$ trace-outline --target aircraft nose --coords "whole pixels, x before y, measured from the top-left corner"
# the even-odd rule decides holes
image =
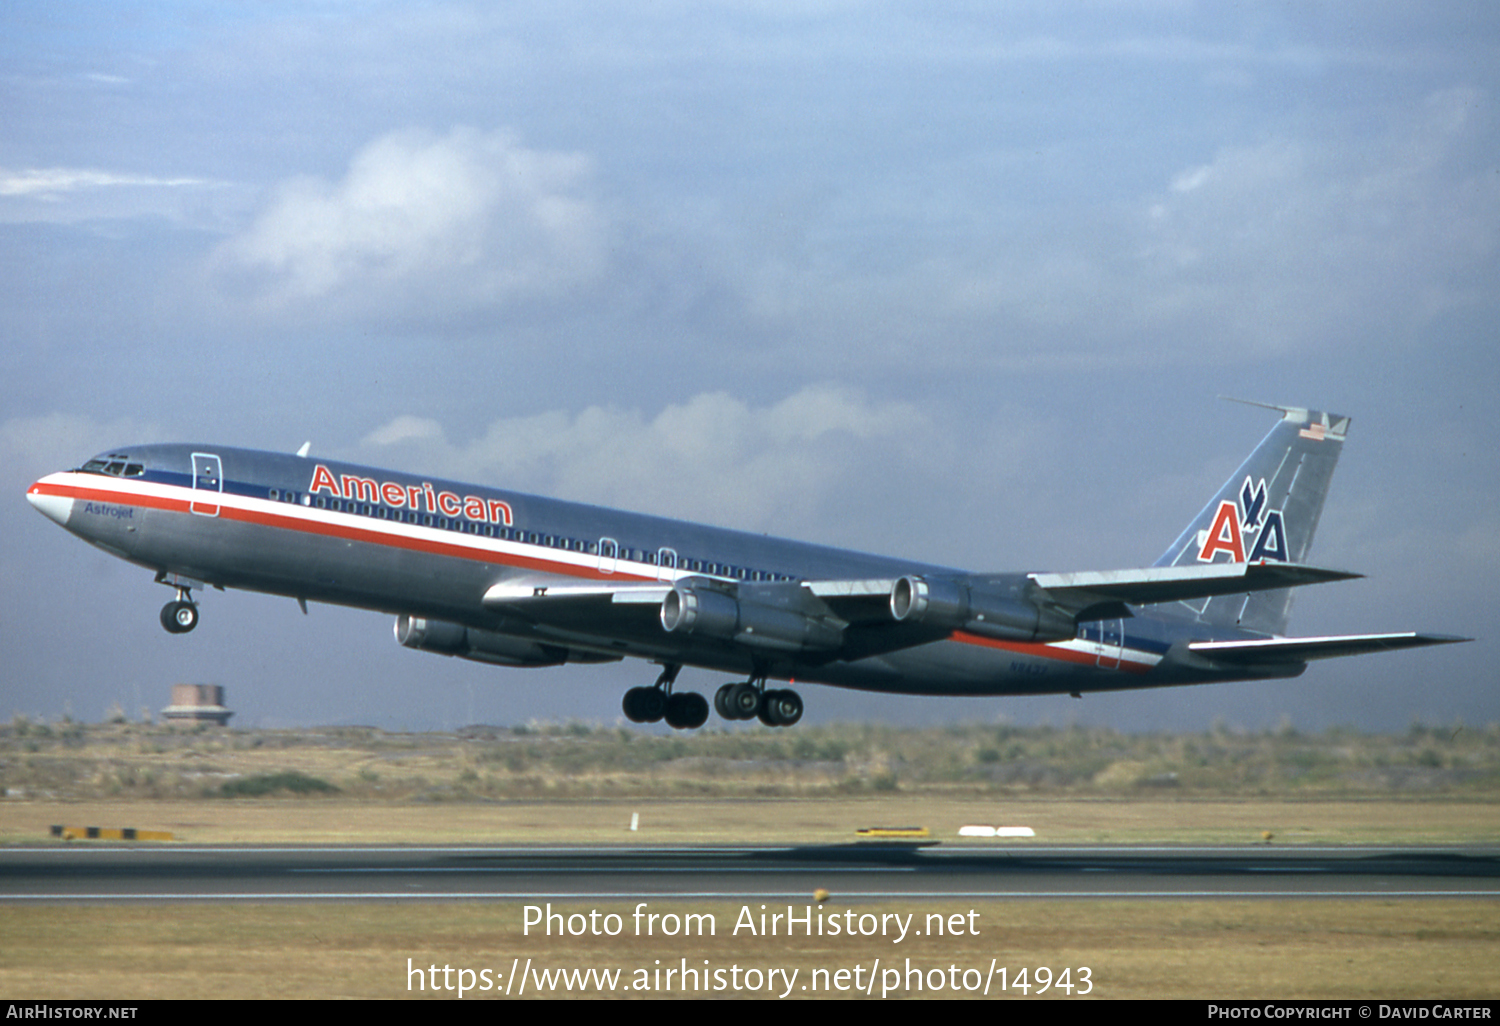
[[[45,516],[62,526],[66,527],[72,511],[74,503],[73,498],[51,493],[41,480],[31,486],[27,494],[28,501]]]

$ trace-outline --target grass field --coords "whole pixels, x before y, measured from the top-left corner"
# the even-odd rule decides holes
[[[1103,732],[969,728],[903,732],[876,727],[664,738],[575,725],[397,736],[371,730],[184,732],[122,724],[105,727],[19,723],[0,729],[0,844],[46,842],[51,824],[172,830],[183,843],[846,843],[866,825],[927,825],[944,844],[963,843],[954,836],[963,823],[1032,826],[1038,837],[1005,845],[1113,843],[1500,845],[1500,731],[1415,728],[1400,737],[1295,733],[1134,738]],[[855,985],[910,998],[969,995],[992,966],[1027,970],[1028,993],[988,975],[992,997],[1035,998],[1037,969],[1062,984],[1044,996],[1077,999],[1086,974],[1094,998],[1497,998],[1500,985],[1500,903],[1489,900],[1006,901],[842,905],[834,894],[824,909],[866,915],[975,914],[976,935],[933,937],[764,937],[732,932],[741,904],[652,901],[654,911],[714,915],[714,936],[632,936],[629,904],[597,907],[622,916],[620,936],[522,936],[523,906],[505,903],[0,907],[0,993],[21,998],[343,997],[456,999],[460,981],[473,987],[463,1000],[492,998],[530,958],[529,997],[549,971],[618,970],[611,994],[696,996],[853,996]],[[598,976],[573,992],[553,976],[557,994],[601,994]],[[560,902],[556,912],[589,914],[591,905]]]
[[[1125,798],[1492,798],[1500,794],[1500,725],[1482,728],[1414,726],[1400,735],[1368,735],[1339,729],[1309,735],[1290,728],[1248,735],[1221,729],[1194,735],[1127,735],[1100,728],[1020,728],[1001,725],[906,729],[875,725],[839,725],[778,731],[760,727],[663,734],[580,723],[468,728],[455,733],[396,734],[360,727],[284,730],[179,729],[137,724],[32,723],[19,717],[0,729],[0,781],[8,798],[199,798],[254,794],[274,781],[300,782],[305,792],[379,801],[466,802],[531,798],[848,798],[897,794],[1002,798],[1070,797]]]
[[[342,799],[306,799],[10,801],[0,805],[0,843],[46,841],[51,824],[171,830],[178,841],[209,844],[282,843],[658,844],[839,843],[854,841],[857,828],[878,825],[924,825],[944,844],[997,844],[956,837],[964,824],[1025,825],[1037,831],[1035,841],[1008,840],[1009,845],[1114,843],[1319,844],[1443,844],[1500,843],[1500,803],[1476,799],[1279,801],[1263,799],[1024,799],[896,794],[838,799],[573,799],[430,803],[380,803]],[[628,830],[634,814],[640,829]]]

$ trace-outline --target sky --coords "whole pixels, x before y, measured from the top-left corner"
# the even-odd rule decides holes
[[[1490,624],[1500,563],[1500,351],[1500,10],[1492,3],[1200,3],[1183,0],[911,4],[869,2],[111,3],[14,0],[0,8],[0,311],[0,621],[5,631],[0,714],[99,721],[111,707],[160,710],[174,682],[222,683],[237,726],[354,723],[415,730],[567,719],[617,723],[624,688],[655,679],[649,663],[511,671],[398,648],[383,616],[244,593],[209,593],[194,633],[169,637],[156,621],[169,590],[45,521],[23,499],[31,480],[122,444],[177,440],[315,454],[980,570],[1084,570],[1149,566],[1270,427],[1276,415],[1216,396],[1325,409],[1354,418],[1311,560],[1369,576],[1300,594],[1290,631],[1304,635],[1414,629],[1466,635],[1474,644],[1316,663],[1300,679],[1101,696],[955,700],[873,696],[808,685],[804,721],[1095,723],[1130,730],[1405,728],[1413,721],[1478,725],[1500,721]],[[687,669],[677,685],[711,694],[723,676]]]

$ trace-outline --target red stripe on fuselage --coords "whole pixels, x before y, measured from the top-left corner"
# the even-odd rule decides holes
[[[949,637],[952,641],[1013,652],[1019,654],[1084,666],[1093,666],[1103,669],[1114,669],[1099,665],[1099,656],[1094,653],[1041,643],[1024,643],[1003,641],[984,637],[957,630]],[[1151,665],[1120,658],[1119,670],[1142,675],[1152,669]]]
[[[378,531],[356,526],[241,508],[223,503],[230,496],[209,492],[219,498],[219,514],[203,518],[228,520],[352,541],[357,541],[414,551],[586,579],[656,580],[656,576],[624,571],[606,573],[595,567],[506,553],[483,547],[484,541],[504,541],[477,535],[466,535],[478,543],[465,545],[414,537],[402,532]],[[107,491],[77,486],[38,483],[31,490],[60,497],[146,507],[190,515],[191,498],[178,499],[132,491],[128,487]],[[436,529],[394,524],[392,526],[441,531]],[[271,504],[271,500],[250,500]],[[186,490],[191,497],[197,493]],[[350,516],[358,514],[332,514]]]
[[[418,538],[405,534],[236,507],[221,503],[217,518],[334,538],[377,544],[413,551],[585,579],[657,580],[656,576],[623,571],[607,574],[595,567],[500,552],[482,547],[483,536],[474,536],[482,545],[464,545]],[[32,490],[59,497],[141,506],[189,515],[192,489],[183,489],[191,497],[180,499],[134,492],[127,486],[111,491],[37,482]],[[1097,654],[1048,644],[1007,642],[956,630],[949,640],[1043,659],[1104,669]],[[1121,658],[1118,669],[1141,675],[1150,671],[1153,666]],[[248,500],[274,505],[271,500]],[[358,514],[333,514],[352,517]]]

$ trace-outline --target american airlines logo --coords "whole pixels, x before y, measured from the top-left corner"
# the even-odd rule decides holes
[[[1247,476],[1237,501],[1222,501],[1210,528],[1205,532],[1200,532],[1198,561],[1211,563],[1219,552],[1227,553],[1231,562],[1289,561],[1282,510],[1265,510],[1267,489],[1264,477],[1255,483]]]
[[[311,495],[325,494],[329,496],[454,517],[461,516],[472,521],[508,526],[514,524],[511,505],[502,500],[470,495],[462,496],[450,491],[437,491],[432,483],[425,482],[420,485],[405,485],[395,482],[378,482],[374,479],[346,473],[335,476],[325,465],[317,464],[308,490]]]

